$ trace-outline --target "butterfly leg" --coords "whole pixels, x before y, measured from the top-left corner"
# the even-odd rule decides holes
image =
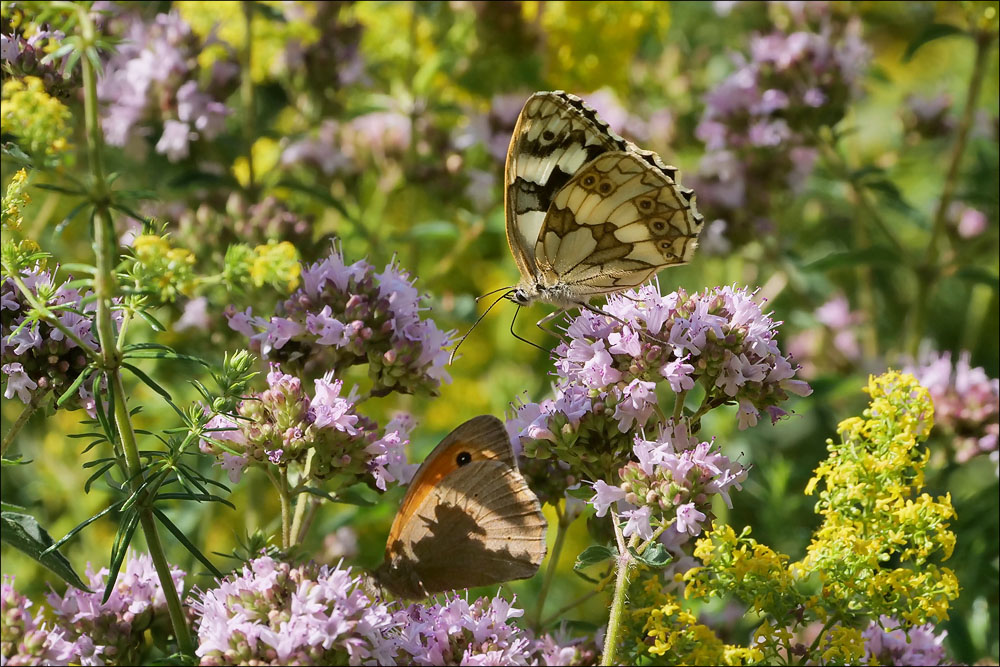
[[[550,322],[565,314],[565,309],[558,309],[545,316],[536,322],[536,326],[544,332],[560,339],[562,338],[562,334],[555,329],[548,326]]]
[[[517,339],[534,347],[547,353],[550,351],[520,336],[516,333],[514,328],[517,317],[522,307],[518,306],[511,321],[510,328],[511,335]]]
[[[636,328],[634,325],[615,315],[602,310],[586,302],[579,302],[577,305],[581,308],[602,316],[608,317],[617,321],[624,325],[635,329],[638,334],[662,345],[671,345],[668,341],[662,339],[644,330]]]

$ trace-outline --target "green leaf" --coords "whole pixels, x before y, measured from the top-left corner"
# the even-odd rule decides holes
[[[567,489],[566,494],[574,498],[585,501],[588,501],[595,496],[593,489],[590,485],[582,484],[576,489]]]
[[[140,369],[133,365],[128,363],[122,363],[122,367],[126,368],[129,370],[145,384],[150,387],[154,391],[169,401],[172,400],[170,393],[156,382]]]
[[[928,43],[937,39],[950,36],[963,34],[968,35],[965,31],[953,25],[942,23],[931,23],[925,27],[923,31],[915,38],[911,41],[903,55],[902,62],[909,62],[918,50]]]
[[[826,271],[834,269],[855,266],[860,264],[881,265],[896,265],[900,262],[898,254],[890,248],[882,246],[874,246],[869,248],[832,253],[808,264],[802,268],[806,271]]]
[[[153,506],[152,510],[156,517],[192,555],[208,568],[208,570],[216,577],[221,579],[224,575],[213,564],[162,511]]]
[[[574,565],[574,569],[578,570],[613,559],[617,556],[617,552],[611,548],[601,545],[592,545],[583,550],[578,556]]]
[[[987,285],[995,291],[1000,290],[1000,277],[995,273],[985,268],[973,266],[968,266],[960,269],[955,273],[956,277],[969,282]]]
[[[80,373],[74,381],[59,397],[56,402],[56,406],[60,407],[67,401],[74,396],[81,385],[90,377],[92,371],[89,367]]]
[[[342,490],[333,498],[334,502],[359,506],[369,506],[377,504],[380,497],[378,493],[365,484],[359,483]]]
[[[651,567],[658,568],[662,568],[672,562],[673,557],[663,544],[654,541],[641,555],[634,547],[628,547],[630,554],[637,560]]]
[[[64,194],[80,196],[86,194],[83,191],[44,183],[38,183],[33,186],[43,190],[53,191]]]
[[[91,592],[73,569],[68,559],[56,550],[43,554],[53,543],[51,536],[38,523],[31,515],[5,511],[0,514],[0,541],[8,544],[29,556],[59,576],[69,584],[81,590]]]
[[[18,455],[17,457],[12,459],[6,458],[0,459],[3,467],[10,466],[20,465],[24,465],[28,464],[32,462],[32,460],[22,460],[24,455]]]
[[[69,531],[67,534],[51,545],[41,554],[44,555],[59,548],[87,526],[98,519],[115,510],[121,506],[124,501],[117,501],[107,508],[85,520]]]
[[[135,511],[127,515],[125,521],[120,525],[113,548],[106,587],[102,599],[102,604],[107,602],[116,585],[118,575],[128,552],[128,548],[139,522],[139,517]]]

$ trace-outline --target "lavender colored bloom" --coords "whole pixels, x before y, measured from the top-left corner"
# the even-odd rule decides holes
[[[339,248],[335,246],[324,260],[303,268],[302,287],[281,304],[276,315],[269,318],[253,316],[251,308],[242,313],[229,312],[230,327],[249,337],[251,347],[266,357],[295,362],[309,371],[321,368],[342,370],[356,364],[368,364],[375,393],[433,391],[450,378],[445,370],[448,354],[444,349],[452,344],[453,333],[440,330],[431,320],[421,318],[421,297],[409,275],[391,263],[379,273],[364,260],[347,265]]]
[[[310,397],[305,391],[300,378],[283,372],[277,364],[273,364],[267,376],[268,389],[241,402],[237,409],[240,419],[217,414],[207,423],[199,444],[201,451],[214,456],[233,482],[238,482],[247,467],[286,466],[305,463],[311,452],[308,475],[311,480],[321,481],[336,474],[339,483],[346,486],[367,475],[371,475],[379,489],[385,490],[390,482],[406,483],[413,469],[406,463],[405,449],[413,421],[402,414],[392,420],[380,437],[377,424],[356,412],[356,387],[346,396],[342,396],[343,382],[329,373],[314,381],[314,394]]]
[[[396,628],[397,663],[418,665],[530,665],[533,641],[511,621],[525,613],[498,596],[492,599],[480,598],[471,603],[455,594],[435,604],[413,604],[392,615]]]
[[[6,277],[0,281],[0,365],[4,397],[9,399],[16,395],[23,403],[28,403],[36,390],[51,390],[55,393],[72,384],[87,365],[88,359],[77,343],[62,330],[44,321],[31,321],[29,317],[32,307],[13,280]],[[51,273],[37,269],[22,271],[21,279],[26,288],[54,314],[60,325],[71,332],[88,348],[96,351],[97,345],[89,315],[95,308],[91,292],[82,293],[68,286],[70,280],[57,286]],[[80,386],[79,398],[83,399],[90,390],[90,380]],[[64,405],[71,408],[80,407],[80,400],[75,400]]]
[[[104,664],[99,662],[89,661],[85,658],[98,655],[100,650],[83,652],[77,642],[67,640],[65,630],[34,618],[29,610],[33,603],[16,591],[13,585],[13,578],[5,575],[0,590],[0,661],[6,666],[33,665]]]
[[[904,367],[904,372],[912,373],[930,393],[934,404],[935,430],[948,436],[942,440],[949,446],[948,454],[962,464],[981,454],[990,455],[998,449],[998,437],[1000,427],[1000,380],[988,376],[982,367],[972,367],[969,353],[964,351],[953,364],[951,354],[925,351],[916,363],[911,363]]]
[[[898,665],[936,665],[947,664],[945,652],[942,644],[947,634],[946,630],[936,635],[934,625],[928,624],[904,629],[902,624],[894,619],[883,615],[877,622],[873,621],[862,634],[865,640],[865,664]]]
[[[198,646],[196,653],[202,665],[260,664],[264,665],[385,664],[393,662],[396,651],[395,643],[387,636],[393,625],[393,617],[385,604],[370,599],[360,586],[360,579],[348,570],[308,564],[296,567],[262,556],[244,566],[241,572],[229,576],[191,602],[199,617],[197,622]]]
[[[70,587],[62,597],[54,592],[46,596],[54,614],[66,632],[93,661],[84,661],[83,664],[103,664],[106,660],[119,664],[142,664],[145,645],[143,634],[157,621],[166,622],[166,600],[151,558],[148,554],[130,554],[107,601],[101,602],[109,570],[103,568],[95,574],[88,564],[87,574],[89,587],[96,592],[88,593]],[[174,587],[179,595],[183,592],[184,571],[172,567],[171,572]]]
[[[949,208],[948,212],[950,220],[961,238],[966,239],[974,238],[981,235],[989,226],[989,220],[985,213],[960,202],[954,202]]]
[[[790,10],[789,31],[776,30],[751,37],[748,57],[735,57],[736,71],[705,95],[705,108],[695,133],[705,144],[707,150],[693,183],[702,209],[711,216],[726,222],[725,232],[730,243],[741,244],[758,237],[767,230],[762,222],[770,217],[771,192],[802,188],[812,171],[816,155],[813,129],[820,125],[831,125],[844,115],[848,103],[859,94],[858,81],[868,62],[869,49],[861,38],[858,19],[811,7],[798,11]],[[755,187],[746,188],[746,179],[752,173]]]
[[[603,480],[598,480],[594,484],[594,488],[595,494],[590,502],[595,507],[597,517],[604,517],[611,505],[617,502],[625,499],[626,492],[619,487],[609,485]]]
[[[655,440],[646,440],[636,435],[633,447],[633,459],[617,471],[621,484],[615,487],[600,479],[594,485],[595,495],[588,501],[595,507],[598,516],[603,516],[613,503],[617,505],[621,516],[628,519],[624,535],[636,534],[646,540],[652,536],[655,526],[673,524],[669,542],[675,547],[700,534],[711,518],[711,497],[717,494],[722,497],[728,507],[732,507],[730,489],[739,488],[748,471],[722,454],[708,442],[698,442],[688,434],[686,424],[668,423]]]
[[[122,147],[140,158],[147,150],[146,139],[157,134],[156,127],[162,127],[154,147],[171,161],[181,160],[189,156],[191,142],[202,139],[213,140],[224,130],[225,117],[230,113],[224,102],[236,79],[231,76],[227,82],[216,77],[204,91],[200,88],[197,56],[205,46],[177,12],[157,14],[149,24],[139,12],[123,11],[109,23],[122,36],[122,43],[106,64],[98,83],[98,94],[105,107],[103,125],[108,144]],[[224,66],[225,60],[219,60],[217,69]]]
[[[165,120],[162,134],[156,145],[156,152],[164,154],[173,162],[186,158],[189,154],[189,142],[197,137],[191,130],[188,124],[180,121],[172,120]]]
[[[343,399],[339,395],[344,383],[340,380],[333,380],[332,372],[315,381],[315,394],[311,404],[314,425],[320,428],[332,427],[351,435],[355,435],[359,432],[355,427],[359,418],[356,414],[351,414],[356,396],[349,396]]]
[[[622,517],[626,518],[627,522],[622,531],[622,536],[627,537],[634,535],[638,535],[641,539],[646,540],[650,539],[654,533],[650,523],[652,509],[646,506],[635,509],[629,510],[625,510],[621,512]]]

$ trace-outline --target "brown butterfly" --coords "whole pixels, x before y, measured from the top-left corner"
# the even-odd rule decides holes
[[[547,525],[538,500],[518,471],[511,444],[502,422],[494,416],[484,415],[472,419],[457,427],[434,449],[415,474],[392,525],[386,545],[385,562],[372,574],[381,586],[398,597],[416,599],[453,589],[487,585],[534,576],[546,553],[545,533]]]

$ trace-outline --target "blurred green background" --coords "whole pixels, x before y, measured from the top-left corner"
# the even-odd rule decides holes
[[[364,257],[380,268],[393,258],[414,276],[438,325],[464,333],[481,310],[473,298],[519,280],[504,237],[502,158],[519,107],[534,90],[566,89],[592,103],[616,129],[680,168],[682,183],[693,185],[705,148],[695,135],[708,93],[734,71],[753,34],[789,27],[788,10],[762,3],[729,3],[457,2],[412,3],[266,3],[254,14],[249,52],[241,3],[160,2],[129,10],[148,23],[157,12],[177,12],[202,40],[212,30],[232,51],[207,48],[193,55],[206,73],[220,58],[239,63],[241,74],[226,88],[226,129],[216,140],[193,143],[188,157],[174,162],[147,147],[142,159],[113,147],[108,155],[124,186],[154,191],[143,211],[166,224],[174,242],[195,251],[202,271],[218,271],[225,240],[293,239],[304,260],[316,261],[338,237],[349,261]],[[731,512],[719,507],[719,521],[752,526],[755,538],[798,559],[818,521],[803,490],[838,422],[861,411],[866,374],[905,364],[917,284],[910,266],[867,252],[859,228],[875,235],[850,186],[821,158],[804,188],[771,190],[770,226],[724,245],[705,243],[692,263],[660,274],[661,291],[733,284],[760,287],[781,326],[782,350],[803,334],[819,340],[803,363],[815,393],[792,402],[792,418],[737,432],[733,409],[716,411],[703,425],[727,453],[754,467]],[[858,17],[872,55],[858,94],[839,121],[839,150],[853,169],[876,168],[893,187],[873,188],[871,196],[900,241],[918,257],[927,243],[954,136],[916,137],[905,121],[909,96],[950,96],[952,117],[961,114],[975,55],[973,40],[951,36],[926,43],[908,60],[903,56],[934,23],[962,26],[997,3],[835,3],[833,13]],[[990,51],[975,127],[957,184],[957,197],[986,214],[988,228],[959,252],[928,300],[924,345],[940,351],[964,352],[993,379],[1000,373],[998,323],[997,158],[998,69],[996,49]],[[366,413],[379,420],[402,408],[419,419],[409,455],[417,462],[456,424],[481,413],[503,415],[516,397],[537,401],[548,394],[552,368],[546,355],[509,335],[513,306],[500,304],[467,339],[438,397],[390,397],[365,404]],[[958,545],[951,562],[964,588],[947,627],[953,657],[969,662],[998,654],[998,506],[996,464],[983,455],[961,465],[948,455],[947,434],[935,438],[928,493],[951,493],[957,512]],[[100,484],[84,495],[81,443],[66,436],[81,430],[78,412],[35,417],[16,445],[32,465],[3,470],[3,500],[25,506],[57,537],[107,505],[109,496]],[[251,471],[232,491],[236,512],[220,505],[181,505],[170,516],[207,552],[230,552],[247,529],[276,530],[279,506],[265,477]],[[344,525],[356,531],[357,551],[348,560],[368,568],[378,563],[401,490],[395,489],[374,509],[323,507],[306,546],[317,558],[336,561],[343,548],[324,540]],[[262,313],[284,295],[264,287],[259,293],[235,295],[206,292],[212,310],[210,327],[137,334],[216,361],[244,344],[219,315],[228,303]],[[87,225],[82,218],[60,225],[73,203],[60,194],[35,191],[25,234],[65,263],[91,259]],[[256,227],[239,232],[209,224],[233,208],[233,191],[250,203],[271,197],[306,226],[290,234]],[[817,320],[816,309],[842,293],[862,317],[856,331],[863,350],[851,359],[828,354],[834,331]],[[570,573],[574,558],[591,540],[581,520],[571,530],[547,609],[554,610],[591,589]],[[101,519],[62,549],[75,565],[105,565],[116,523]],[[16,575],[19,588],[34,597],[60,582],[51,574],[5,546],[2,571]],[[178,405],[197,399],[187,381],[199,371],[191,365],[149,362],[145,368],[173,391]],[[175,426],[172,415],[145,387],[137,386],[131,400],[146,406],[137,423],[157,429]],[[534,327],[547,308],[539,305],[518,319],[517,333],[548,348],[558,342]],[[296,142],[315,142],[335,165],[326,171],[317,160],[284,160]],[[606,621],[606,600],[600,595],[568,616],[591,623]],[[530,609],[541,576],[509,586]],[[174,561],[190,573],[201,569],[179,545],[168,541]],[[4,432],[20,411],[19,401],[3,400]],[[160,320],[177,322],[183,301],[162,307]],[[709,223],[722,216],[708,201],[700,206]],[[254,171],[251,183],[245,154],[251,144]],[[64,168],[84,174],[82,158]],[[65,100],[82,124],[77,100]],[[287,52],[300,43],[298,62]]]

